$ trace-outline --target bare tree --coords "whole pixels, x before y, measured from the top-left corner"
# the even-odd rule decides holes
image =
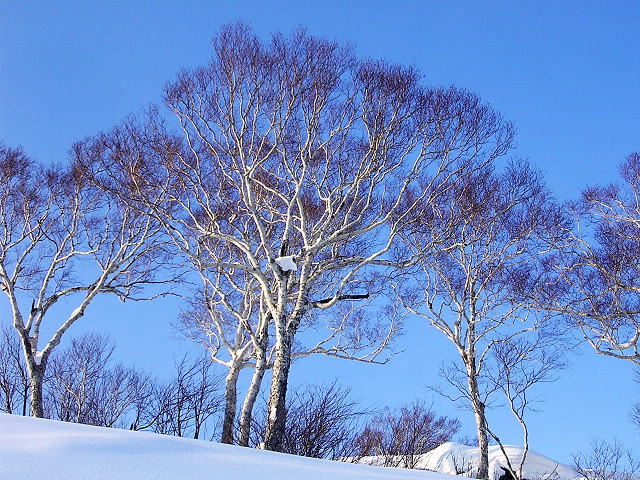
[[[221,379],[213,370],[213,365],[209,358],[204,356],[191,361],[186,355],[175,366],[175,373],[172,379],[165,383],[155,382],[151,393],[142,398],[136,407],[135,418],[130,428],[134,430],[144,430],[148,429],[158,433],[198,439],[204,437],[211,438],[217,429],[216,421],[223,402],[220,392]]]
[[[151,394],[151,381],[149,376],[119,363],[113,364],[111,359],[115,346],[104,336],[92,333],[73,340],[69,346],[50,359],[49,376],[45,392],[45,411],[49,412],[49,417],[65,421],[108,427],[122,427],[128,425],[129,415],[134,409],[135,405]]]
[[[488,479],[488,435],[485,409],[488,397],[497,387],[488,382],[485,371],[490,369],[491,353],[497,345],[509,345],[517,336],[536,328],[537,321],[533,321],[531,293],[539,280],[540,262],[550,250],[566,223],[544,184],[541,175],[524,162],[509,164],[503,173],[496,173],[492,165],[485,165],[451,188],[419,216],[404,235],[405,246],[422,257],[412,279],[407,277],[397,283],[397,290],[402,301],[410,312],[423,318],[451,341],[460,355],[461,365],[454,364],[443,369],[444,378],[457,390],[456,399],[465,399],[475,414],[480,453],[478,478]],[[446,238],[436,251],[432,247],[432,238]]]
[[[580,200],[570,204],[568,208],[574,221],[572,230],[574,241],[571,246],[558,252],[553,262],[548,263],[549,278],[545,287],[544,306],[567,319],[570,327],[576,328],[598,354],[629,361],[640,366],[640,356],[638,342],[640,338],[640,214],[640,155],[632,152],[619,167],[621,181],[604,186],[596,186],[585,189]],[[636,404],[630,416],[634,422],[640,423],[640,407]]]
[[[523,451],[518,464],[514,466],[506,452],[503,444],[497,434],[486,425],[487,431],[500,447],[507,465],[507,470],[514,480],[524,480],[523,469],[529,448],[529,433],[525,417],[527,412],[535,409],[534,405],[539,399],[533,395],[532,389],[538,384],[557,380],[557,372],[565,366],[565,358],[555,345],[557,341],[557,335],[546,335],[544,331],[538,331],[533,339],[520,336],[495,344],[492,352],[495,362],[495,367],[488,373],[492,387],[502,392],[511,411],[522,427],[523,433]]]
[[[295,336],[313,309],[328,309],[341,301],[368,296],[374,273],[369,267],[389,250],[398,227],[389,221],[397,218],[410,187],[430,165],[434,176],[457,167],[455,154],[450,161],[443,151],[450,146],[452,132],[437,131],[436,124],[442,120],[459,126],[473,99],[454,91],[434,92],[419,88],[416,72],[378,62],[357,62],[349,49],[298,32],[289,40],[277,34],[269,45],[261,44],[250,31],[234,26],[224,29],[215,41],[215,59],[208,67],[184,75],[167,90],[167,101],[180,119],[191,148],[191,158],[184,158],[182,177],[202,179],[201,168],[206,161],[218,183],[209,198],[217,200],[202,218],[198,229],[207,235],[211,245],[223,245],[240,253],[230,265],[212,255],[212,264],[249,273],[255,278],[275,329],[273,376],[270,398],[270,411],[265,442],[267,449],[280,450],[285,424],[285,394]],[[360,346],[354,337],[345,345],[318,348],[319,352],[352,358]],[[387,342],[393,326],[381,335],[379,345],[362,358],[375,358]],[[220,211],[220,205],[227,209],[234,204],[235,210]],[[434,191],[425,187],[420,197]],[[206,191],[199,184],[193,193]]]
[[[15,413],[19,413],[24,416],[28,415],[29,411],[28,407],[29,403],[29,391],[30,385],[28,373],[21,352],[21,345],[18,337],[12,329],[6,325],[2,325],[0,333],[0,388],[3,398],[3,405],[4,411],[10,414]]]
[[[192,299],[190,308],[181,315],[182,325],[189,338],[204,346],[208,351],[212,360],[228,369],[225,384],[225,407],[222,430],[222,443],[233,443],[237,406],[237,383],[241,370],[253,367],[253,375],[242,407],[238,432],[238,445],[248,446],[252,412],[265,372],[271,365],[268,357],[269,317],[263,306],[256,296],[256,288],[249,282],[230,282],[225,294],[214,294],[221,291],[221,278],[228,275],[227,271],[208,272],[201,268],[203,275],[204,290]],[[212,278],[217,282],[213,290],[210,288]]]
[[[310,385],[294,390],[288,397],[286,427],[282,452],[296,455],[317,458],[326,458],[336,460],[354,457],[355,439],[358,433],[359,421],[367,412],[358,407],[358,403],[350,397],[350,390],[335,383],[325,385]],[[267,407],[266,403],[253,422],[252,437],[251,443],[255,446],[263,445],[267,419]]]
[[[162,140],[149,155],[112,156],[103,168],[127,174],[126,184],[138,188],[138,197],[164,226],[204,282],[213,330],[226,332],[219,338],[231,370],[248,360],[259,366],[266,344],[273,354],[269,412],[265,448],[280,451],[285,429],[287,381],[295,349],[364,361],[378,361],[399,327],[393,319],[362,328],[367,316],[332,314],[340,303],[354,305],[379,293],[384,279],[379,268],[389,264],[389,253],[411,210],[428,205],[477,164],[490,161],[507,150],[513,133],[511,125],[468,92],[455,89],[429,89],[421,85],[418,71],[380,61],[357,59],[350,48],[296,31],[290,38],[275,33],[269,42],[261,42],[245,24],[224,26],[213,41],[214,53],[209,65],[183,73],[165,89],[165,102],[183,127],[178,135],[168,135],[156,117],[154,131]],[[305,346],[301,332],[313,330],[314,343]],[[325,341],[318,341],[320,328],[329,326]],[[232,441],[227,421],[222,440]]]
[[[259,391],[264,373],[268,366],[269,313],[260,298],[261,292],[254,277],[236,268],[217,268],[222,261],[227,267],[239,261],[233,260],[239,252],[227,246],[210,241],[209,234],[198,229],[205,207],[222,209],[222,205],[210,205],[208,198],[211,178],[197,168],[191,172],[181,170],[183,175],[177,174],[174,155],[182,153],[181,139],[166,132],[156,114],[152,111],[147,122],[141,122],[135,117],[127,118],[123,124],[87,140],[77,147],[89,152],[86,156],[96,161],[83,165],[98,188],[119,199],[135,211],[153,218],[162,225],[178,252],[182,252],[193,270],[202,282],[201,287],[192,292],[188,307],[181,315],[181,322],[187,337],[203,345],[210,353],[213,361],[227,368],[224,418],[221,435],[223,443],[233,443],[237,401],[237,379],[244,368],[254,368],[254,375],[242,407],[239,440],[240,445],[247,445],[253,405]],[[200,179],[187,177],[199,173],[205,175]],[[184,191],[195,194],[195,198],[189,198]],[[193,190],[200,183],[202,191]]]
[[[62,355],[50,357],[48,372],[51,381],[45,391],[45,409],[48,413],[47,417],[69,422],[92,424],[91,417],[94,400],[93,396],[102,377],[113,352],[114,346],[110,345],[106,337],[94,334],[88,334],[79,339],[73,339],[69,347],[61,351]]]
[[[620,167],[621,183],[588,188],[582,194],[581,200],[571,204],[569,208],[574,220],[572,233],[576,236],[570,249],[565,249],[558,253],[554,262],[549,264],[550,278],[546,287],[546,307],[562,314],[577,328],[597,353],[631,361],[640,365],[638,346],[640,331],[638,296],[640,285],[640,155],[635,153],[630,155]]]
[[[200,437],[207,422],[219,412],[222,403],[220,393],[220,379],[214,374],[210,360],[207,356],[203,356],[189,364],[186,357],[176,366],[176,374],[174,380],[169,385],[170,397],[172,401],[169,410],[172,423],[172,434],[179,436],[191,436],[196,439]],[[186,434],[189,430],[192,434]]]
[[[388,408],[383,412],[373,417],[366,425],[356,440],[357,458],[368,457],[376,457],[378,464],[388,467],[416,469],[422,454],[426,453],[451,440],[460,428],[460,422],[456,419],[450,419],[446,417],[438,417],[424,402],[414,401],[413,403],[403,406],[395,412]]]
[[[42,168],[26,157],[20,149],[12,149],[1,145],[0,153],[0,289],[5,294],[12,312],[13,325],[19,335],[30,379],[31,409],[34,416],[43,417],[42,388],[48,359],[68,329],[85,314],[87,308],[99,294],[110,293],[122,299],[137,299],[142,286],[153,281],[154,269],[162,259],[154,240],[161,229],[152,217],[142,215],[114,197],[94,188],[88,180],[86,165],[92,162],[91,153],[77,146],[69,167]],[[41,338],[43,323],[54,332],[48,340]],[[53,318],[63,318],[56,327]],[[72,311],[65,312],[70,304]]]
[[[632,452],[624,448],[617,440],[612,443],[601,441],[592,441],[592,451],[587,453],[581,452],[572,456],[574,461],[573,467],[574,471],[582,478],[586,480],[630,480],[637,478],[637,474],[640,470],[640,461],[633,456]]]

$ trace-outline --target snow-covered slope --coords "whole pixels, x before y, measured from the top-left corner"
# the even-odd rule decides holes
[[[146,433],[112,429],[0,414],[0,480],[66,480],[70,479],[89,480],[161,480],[204,479],[237,480],[265,479],[272,480],[378,479],[401,480],[453,480],[449,475],[423,471],[400,470],[311,459],[214,443]]]
[[[447,473],[436,473],[423,470],[403,470],[312,459],[220,444],[141,432],[112,429],[0,414],[0,480],[38,480],[97,479],[104,480],[219,479],[318,480],[322,479],[455,480],[460,479],[447,474],[456,472],[456,465],[466,465],[472,468],[477,456],[477,449],[453,443],[445,444],[423,457],[421,467],[440,470]],[[576,475],[567,467],[530,451],[524,476],[531,480],[538,480],[555,470],[555,478],[573,479]],[[504,464],[503,456],[495,446],[491,448],[492,471],[500,472],[499,466]],[[517,460],[522,450],[509,446],[509,453]]]
[[[422,456],[418,465],[421,468],[452,474],[460,474],[466,477],[472,477],[478,464],[479,449],[449,442]],[[523,469],[523,477],[529,480],[551,480],[560,479],[567,480],[576,478],[577,476],[571,467],[554,461],[533,451],[528,451]],[[498,478],[505,472],[499,467],[506,467],[507,463],[500,447],[496,445],[489,448],[489,478]],[[519,447],[505,446],[505,451],[508,455],[513,468],[517,470],[521,460],[523,450]]]

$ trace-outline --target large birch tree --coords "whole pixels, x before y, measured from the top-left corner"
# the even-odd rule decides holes
[[[513,134],[512,127],[474,95],[455,88],[428,88],[421,84],[421,74],[414,69],[380,61],[358,59],[350,47],[311,36],[300,30],[287,37],[277,33],[263,43],[244,23],[225,26],[213,40],[213,57],[206,66],[181,73],[165,90],[165,103],[180,123],[179,133],[168,135],[160,121],[154,120],[156,130],[166,139],[155,155],[135,157],[135,169],[127,159],[108,163],[111,169],[125,166],[133,185],[150,186],[156,192],[140,194],[203,278],[206,309],[214,331],[225,332],[227,355],[238,357],[239,366],[249,357],[255,366],[268,347],[272,371],[265,448],[280,451],[285,425],[287,384],[294,352],[318,353],[377,362],[397,328],[393,320],[374,321],[354,308],[383,290],[383,267],[391,265],[390,252],[411,211],[425,207],[480,164],[490,162],[507,149]],[[313,342],[306,344],[300,333],[314,330]],[[327,336],[317,334],[319,327],[328,327]],[[339,313],[345,304],[348,315]]]

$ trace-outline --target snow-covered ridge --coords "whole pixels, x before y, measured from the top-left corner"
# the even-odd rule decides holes
[[[402,470],[313,459],[221,444],[141,432],[104,428],[17,416],[0,414],[0,479],[60,480],[74,478],[86,480],[97,479],[103,480],[220,479],[316,480],[325,479],[454,480],[459,477],[421,470]],[[450,443],[424,456],[425,467],[440,455],[443,459],[451,452],[462,452],[466,458],[473,459],[473,448]],[[530,452],[531,463],[526,468],[545,470],[556,462]],[[495,462],[496,451],[492,450],[491,455]],[[563,470],[557,470],[560,477]]]

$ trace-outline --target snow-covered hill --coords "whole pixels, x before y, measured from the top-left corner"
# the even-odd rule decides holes
[[[0,414],[0,480],[37,480],[98,479],[103,480],[220,479],[317,480],[323,479],[455,480],[451,475],[420,470],[402,470],[312,459],[220,444],[140,432],[112,429]],[[447,469],[446,459],[458,451],[467,460],[473,460],[474,449],[450,443],[444,445],[423,459],[424,466],[437,465],[437,458],[442,458],[440,465]],[[555,467],[555,462],[531,453],[531,468],[544,473]],[[492,458],[498,455],[492,450]]]
[[[473,477],[478,462],[479,450],[476,448],[449,442],[424,455],[418,464],[419,468],[434,470],[445,473],[460,474],[465,477]],[[523,476],[529,480],[541,480],[574,479],[576,475],[571,467],[556,462],[535,452],[528,451],[523,470]],[[498,479],[504,472],[500,467],[508,467],[504,455],[499,446],[489,446],[489,477]],[[516,471],[519,466],[523,451],[520,447],[505,446],[505,451],[509,457],[512,466]]]

